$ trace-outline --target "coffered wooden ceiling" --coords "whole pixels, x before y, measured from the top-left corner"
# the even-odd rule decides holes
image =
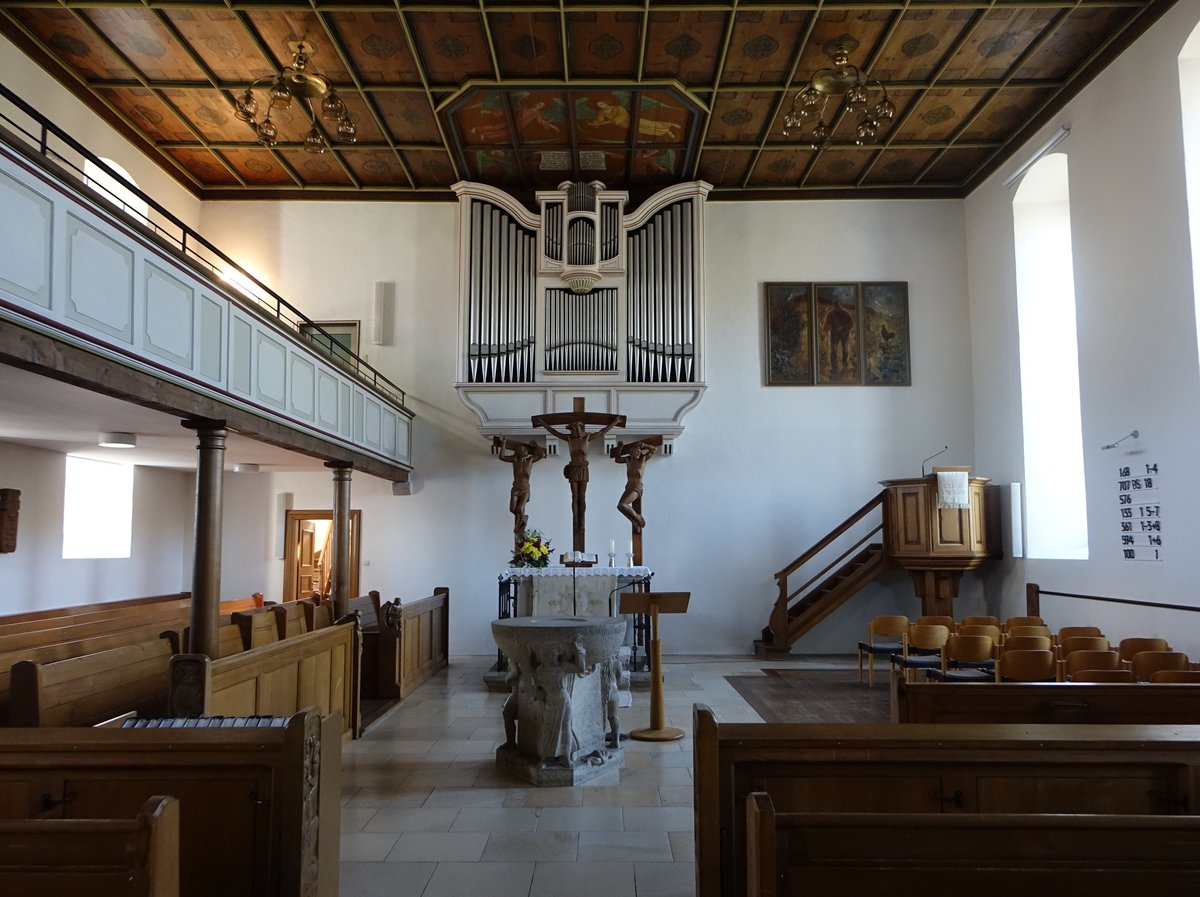
[[[564,180],[599,180],[640,197],[671,183],[700,177],[715,185],[713,199],[963,196],[1172,4],[1171,0],[842,0],[821,3],[608,1],[411,3],[376,0],[126,0],[50,0],[0,4],[0,29],[203,198],[318,198],[453,199],[449,186],[461,178],[491,183],[524,198]],[[280,122],[280,143],[272,150],[259,145],[250,126],[234,118],[232,100],[253,80],[274,73],[291,61],[286,42],[302,37],[317,47],[311,66],[332,80],[358,123],[358,143],[313,156],[300,148],[308,122],[301,113]],[[850,59],[885,84],[898,111],[875,145],[856,147],[851,116],[838,120],[830,147],[819,151],[781,133],[792,96],[812,72],[829,64],[826,49],[841,38],[855,46]]]

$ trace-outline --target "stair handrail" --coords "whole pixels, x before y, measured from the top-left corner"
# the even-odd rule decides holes
[[[774,575],[779,587],[779,592],[770,616],[769,628],[775,645],[786,644],[788,608],[792,599],[815,582],[850,553],[858,548],[872,536],[883,529],[883,522],[803,586],[793,592],[788,592],[787,581],[788,577],[802,567],[883,504],[888,490],[883,489],[815,544]]]
[[[788,576],[809,561],[817,554],[833,542],[870,513],[884,501],[887,490],[882,490],[833,530],[787,566],[773,575],[777,581]]]

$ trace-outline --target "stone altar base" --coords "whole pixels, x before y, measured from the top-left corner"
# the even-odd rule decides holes
[[[506,741],[496,752],[497,765],[539,786],[578,785],[623,764],[624,753],[619,745],[617,708],[620,673],[618,651],[625,632],[624,618],[527,617],[495,621],[492,625],[494,639],[509,661],[510,694],[503,707]]]

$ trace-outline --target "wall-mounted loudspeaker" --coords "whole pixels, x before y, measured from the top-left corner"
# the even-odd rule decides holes
[[[375,282],[373,289],[373,313],[371,338],[374,345],[392,345],[392,329],[394,313],[394,284],[390,282]]]

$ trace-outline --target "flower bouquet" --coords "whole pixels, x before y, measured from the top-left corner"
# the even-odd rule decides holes
[[[551,549],[551,543],[540,530],[525,530],[519,536],[510,563],[510,567],[535,567],[539,568],[548,566]]]

